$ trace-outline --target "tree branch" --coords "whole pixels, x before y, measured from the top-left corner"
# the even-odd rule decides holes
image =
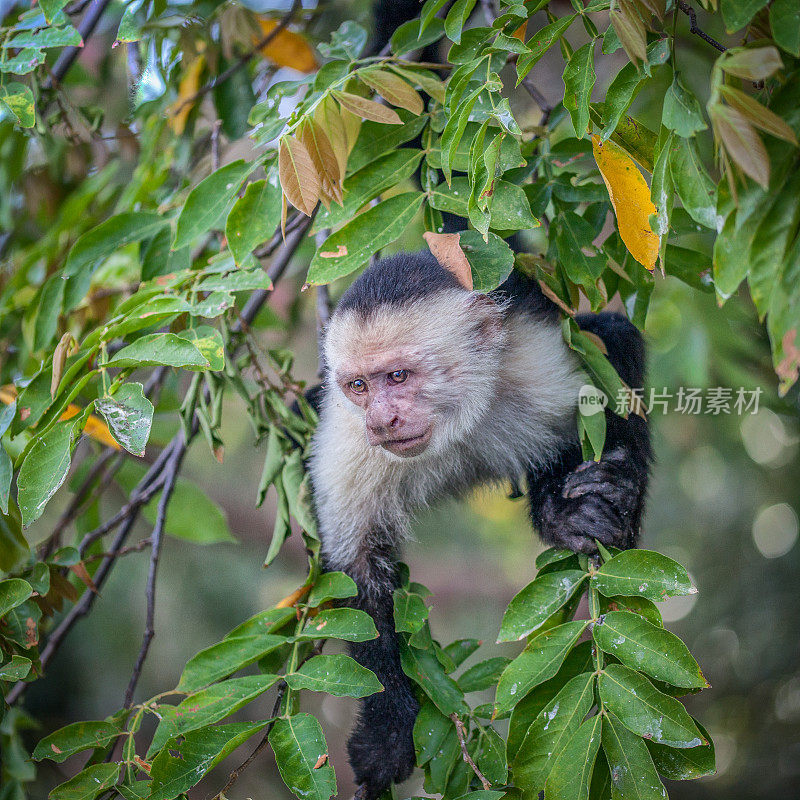
[[[690,25],[690,33],[696,35],[708,43],[721,52],[726,52],[727,48],[722,45],[702,30],[697,24],[697,19],[695,10],[684,0],[677,0],[677,8],[689,17]]]
[[[152,548],[146,590],[147,605],[145,629],[141,646],[125,695],[124,708],[130,708],[135,690],[152,640],[155,634],[154,625],[156,579],[168,505],[172,495],[183,458],[186,452],[187,444],[184,438],[181,446],[176,448],[165,466],[165,474],[162,493],[159,501],[157,519],[152,535]]]
[[[77,27],[83,41],[83,45],[63,48],[48,77],[42,82],[42,88],[49,89],[61,82],[69,69],[82,51],[86,42],[92,35],[101,17],[112,0],[93,0],[86,13]]]
[[[463,723],[459,718],[456,713],[452,713],[450,717],[456,728],[457,736],[462,753],[463,760],[468,764],[480,781],[484,790],[490,790],[492,785],[485,777],[475,763],[468,751],[466,743],[465,728]]]

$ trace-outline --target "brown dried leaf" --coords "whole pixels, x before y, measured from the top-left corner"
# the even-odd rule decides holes
[[[460,245],[460,234],[456,233],[448,234],[443,234],[431,232],[427,232],[422,235],[426,241],[431,252],[442,267],[452,273],[463,287],[469,291],[473,290],[473,280],[470,265]]]
[[[346,92],[335,90],[331,93],[344,108],[360,118],[386,124],[404,124],[395,111],[374,101]]]
[[[362,124],[362,118],[343,107],[340,107],[340,114],[345,130],[348,149],[348,155],[353,149],[358,139]]]
[[[98,594],[97,587],[88,572],[82,560],[76,564],[69,566],[69,570],[73,572],[84,584],[88,588],[95,594]]]
[[[302,142],[292,137],[285,137],[280,141],[279,158],[279,180],[285,196],[292,205],[307,216],[311,216],[319,198],[321,186],[320,176],[308,151]]]
[[[299,130],[300,139],[306,148],[320,177],[321,183],[321,200],[327,209],[332,199],[342,205],[341,174],[338,160],[329,139],[323,130],[314,120],[308,119],[301,126]]]
[[[717,139],[721,142],[729,156],[742,171],[762,186],[765,190],[768,188],[770,167],[767,153],[760,136],[744,115],[735,108],[719,104],[715,104],[708,109]]]
[[[764,80],[784,67],[778,50],[772,46],[760,46],[749,48],[735,48],[727,51],[718,58],[717,63],[726,73],[752,81]]]
[[[728,104],[735,108],[745,116],[753,125],[770,134],[798,146],[797,138],[791,127],[780,117],[751,96],[740,90],[728,85],[721,85],[720,90]]]
[[[416,115],[422,114],[424,108],[424,104],[419,94],[402,78],[390,72],[376,68],[369,68],[358,71],[357,75],[365,84],[374,90],[392,104],[405,109]]]
[[[328,753],[324,753],[319,756],[313,768],[315,770],[320,768],[326,763],[328,759]]]
[[[331,97],[326,95],[317,107],[314,114],[315,121],[323,130],[328,138],[338,163],[340,176],[345,176],[347,160],[349,152],[347,134],[341,114],[335,102]]]
[[[582,330],[581,333],[591,340],[605,356],[608,354],[607,346],[600,336],[590,331]]]
[[[782,346],[785,356],[781,361],[776,368],[776,373],[781,380],[783,385],[787,388],[797,381],[800,374],[800,350],[795,343],[797,336],[797,328],[792,328],[785,333],[782,339]],[[782,386],[782,397],[786,390]]]

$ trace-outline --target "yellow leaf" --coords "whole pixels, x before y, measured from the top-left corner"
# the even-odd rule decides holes
[[[191,99],[197,92],[200,86],[200,78],[205,65],[205,56],[199,54],[189,65],[181,78],[178,88],[178,98],[169,109],[170,118],[169,122],[175,134],[179,136],[184,132],[188,117],[195,104]]]
[[[659,250],[659,237],[650,229],[649,216],[658,213],[650,198],[650,190],[643,176],[632,159],[624,149],[610,141],[601,142],[597,135],[592,135],[592,142],[594,157],[608,190],[617,220],[620,235],[627,249],[635,259],[649,270],[654,270]]]
[[[283,29],[264,47],[260,51],[263,57],[280,66],[289,67],[301,72],[308,73],[314,72],[317,68],[317,64],[313,51],[307,42],[302,36],[287,29]],[[256,45],[273,31],[279,23],[272,19],[260,18],[258,22],[263,35],[259,38],[255,36],[252,44]]]

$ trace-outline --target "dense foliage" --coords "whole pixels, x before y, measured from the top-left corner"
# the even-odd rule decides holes
[[[800,17],[792,0],[708,3],[701,19],[686,2],[503,3],[429,0],[380,55],[365,55],[368,31],[350,19],[332,32],[327,7],[267,11],[251,3],[41,2],[27,11],[17,7],[4,21],[0,66],[0,249],[0,570],[0,674],[5,716],[1,724],[3,799],[22,797],[35,772],[23,742],[30,721],[20,706],[28,683],[46,678],[46,667],[123,553],[150,547],[145,634],[122,709],[100,722],[80,722],[42,738],[32,756],[60,761],[91,749],[89,763],[51,797],[178,797],[252,735],[271,746],[285,783],[299,796],[327,800],[337,789],[320,724],[299,708],[303,689],[359,698],[379,689],[375,676],[344,655],[320,652],[326,639],[363,640],[376,635],[371,619],[353,609],[330,607],[355,591],[344,574],[322,575],[303,459],[315,420],[292,373],[292,353],[261,348],[257,332],[270,325],[269,291],[292,265],[309,264],[306,285],[321,287],[352,274],[395,241],[422,247],[421,230],[441,235],[444,211],[465,218],[459,241],[478,291],[493,289],[516,267],[535,277],[564,313],[564,335],[598,385],[613,399],[627,391],[594,342],[571,321],[580,303],[597,310],[618,293],[633,322],[644,328],[656,267],[724,303],[744,282],[770,333],[775,369],[784,392],[798,379],[800,203],[797,136],[800,131]],[[452,676],[479,643],[465,639],[440,647],[427,625],[426,589],[408,580],[396,596],[396,626],[404,633],[404,666],[424,697],[416,744],[428,791],[494,800],[504,793],[558,798],[663,797],[659,776],[690,779],[713,771],[713,750],[706,733],[673,697],[707,685],[682,642],[662,628],[654,600],[692,590],[683,568],[655,553],[603,554],[602,564],[550,550],[539,563],[539,576],[513,600],[499,630],[501,641],[529,640],[515,660],[493,657]],[[246,622],[190,660],[176,689],[142,702],[133,699],[152,635],[159,557],[165,534],[208,544],[231,537],[217,508],[178,473],[187,448],[200,435],[218,460],[225,456],[220,430],[223,398],[237,395],[266,451],[257,502],[274,486],[279,511],[266,562],[274,561],[296,520],[309,553],[309,577],[287,602]],[[536,64],[559,53],[564,61],[561,102],[549,103],[536,84]],[[256,723],[223,721],[270,688],[276,692],[274,716]],[[587,454],[603,449],[602,414],[579,420]],[[697,43],[710,60],[701,85],[678,66]],[[112,481],[129,493],[128,503],[104,521],[99,500]],[[663,98],[658,119],[629,116],[636,95]],[[619,62],[627,54],[601,100],[592,99],[597,70]],[[153,523],[153,535],[134,546],[127,540],[140,513]],[[497,686],[493,707],[470,707],[463,695]],[[81,51],[119,92],[96,92]],[[415,61],[412,54],[439,41],[443,64]],[[171,439],[149,441],[158,420],[179,420]],[[146,715],[160,718],[151,742],[136,736]],[[531,230],[517,259],[503,237]],[[589,594],[589,619],[571,620],[583,593]],[[327,314],[327,289],[318,288],[319,315]],[[116,27],[96,52],[104,21]],[[258,673],[230,677],[253,663]]]

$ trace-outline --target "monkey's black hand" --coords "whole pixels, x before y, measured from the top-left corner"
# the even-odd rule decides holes
[[[419,706],[407,685],[396,687],[394,696],[383,697],[388,691],[368,698],[348,742],[350,761],[359,788],[356,794],[357,800],[375,800],[392,782],[400,783],[409,777],[415,765],[415,753],[412,736],[413,726]]]
[[[545,496],[541,512],[541,536],[554,545],[585,553],[596,553],[595,539],[606,545],[625,549],[634,545],[638,527],[645,487],[640,473],[626,464],[624,451],[612,450],[599,462],[583,462],[573,471],[567,474],[560,488],[555,487]]]

